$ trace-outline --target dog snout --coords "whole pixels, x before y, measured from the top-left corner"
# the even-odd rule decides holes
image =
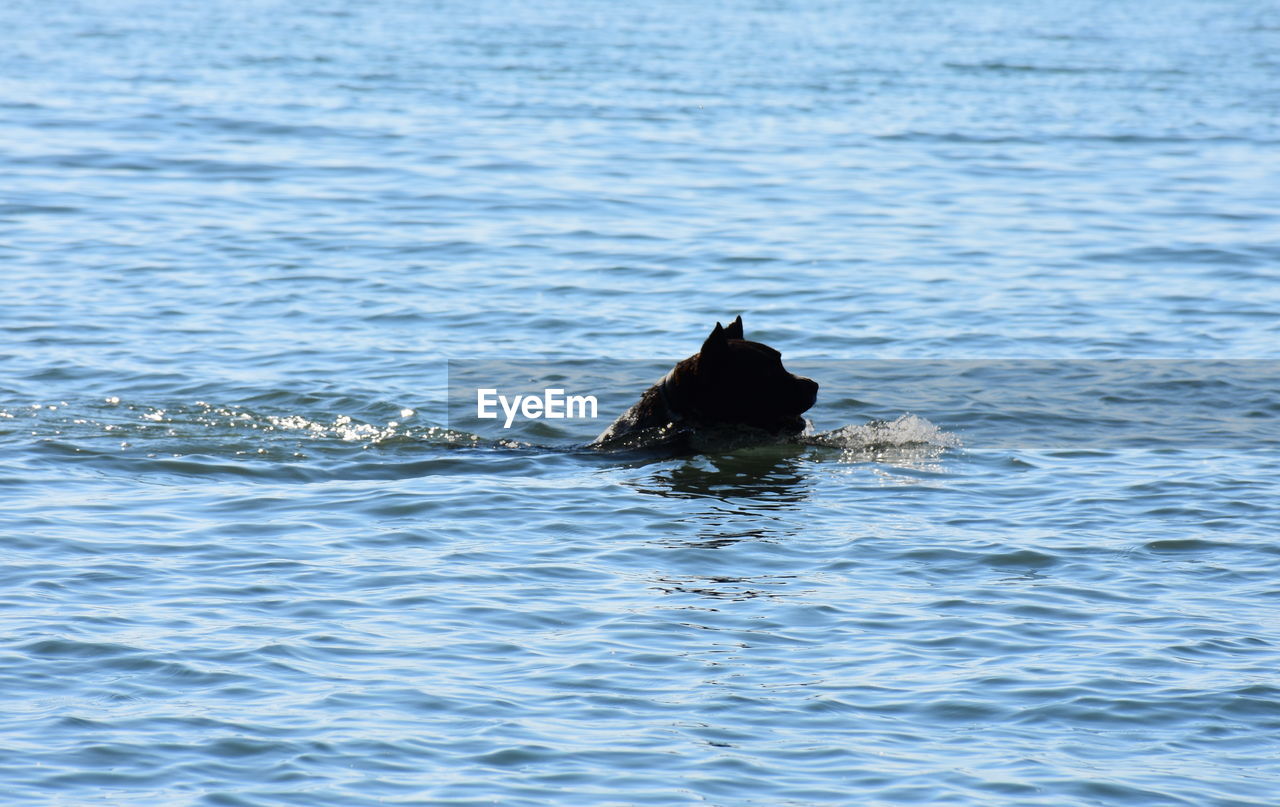
[[[812,406],[816,402],[816,398],[819,386],[815,381],[809,378],[801,376],[794,376],[797,383],[797,390],[806,410]]]

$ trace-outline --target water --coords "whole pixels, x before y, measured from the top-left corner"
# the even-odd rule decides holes
[[[0,4],[0,267],[0,507],[3,550],[0,778],[7,803],[78,805],[654,804],[1273,805],[1280,790],[1280,658],[1276,369],[1280,300],[1280,16],[1271,5],[1242,2],[688,3],[32,3]],[[480,434],[451,423],[446,369],[495,362],[559,365],[573,378],[626,379],[596,392],[624,407],[712,328],[742,312],[749,332],[823,384],[806,442],[684,458],[605,456],[577,449],[577,424],[538,422]]]

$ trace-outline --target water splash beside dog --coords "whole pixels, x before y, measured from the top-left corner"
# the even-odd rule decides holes
[[[846,425],[829,431],[806,433],[801,438],[804,443],[818,446],[838,448],[851,453],[871,453],[907,449],[935,449],[939,451],[963,447],[959,436],[943,429],[927,419],[911,413],[905,413],[892,420],[872,420],[865,423]]]

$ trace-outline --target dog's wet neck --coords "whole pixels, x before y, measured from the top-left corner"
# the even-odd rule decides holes
[[[660,398],[667,418],[670,423],[679,423],[686,419],[689,409],[686,399],[681,394],[678,386],[675,381],[676,368],[672,368],[660,381],[657,386]]]

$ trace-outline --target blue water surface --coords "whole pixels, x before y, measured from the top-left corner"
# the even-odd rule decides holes
[[[458,2],[11,0],[0,5],[0,550],[0,802],[16,804],[241,805],[1273,805],[1280,802],[1280,401],[1280,9],[1244,0],[842,3],[813,0]],[[805,441],[672,458],[584,452],[571,424],[523,422],[508,433],[480,434],[450,422],[448,367],[561,365],[572,379],[656,376],[739,312],[748,331],[823,384]],[[644,388],[619,381],[596,392],[623,407]]]

